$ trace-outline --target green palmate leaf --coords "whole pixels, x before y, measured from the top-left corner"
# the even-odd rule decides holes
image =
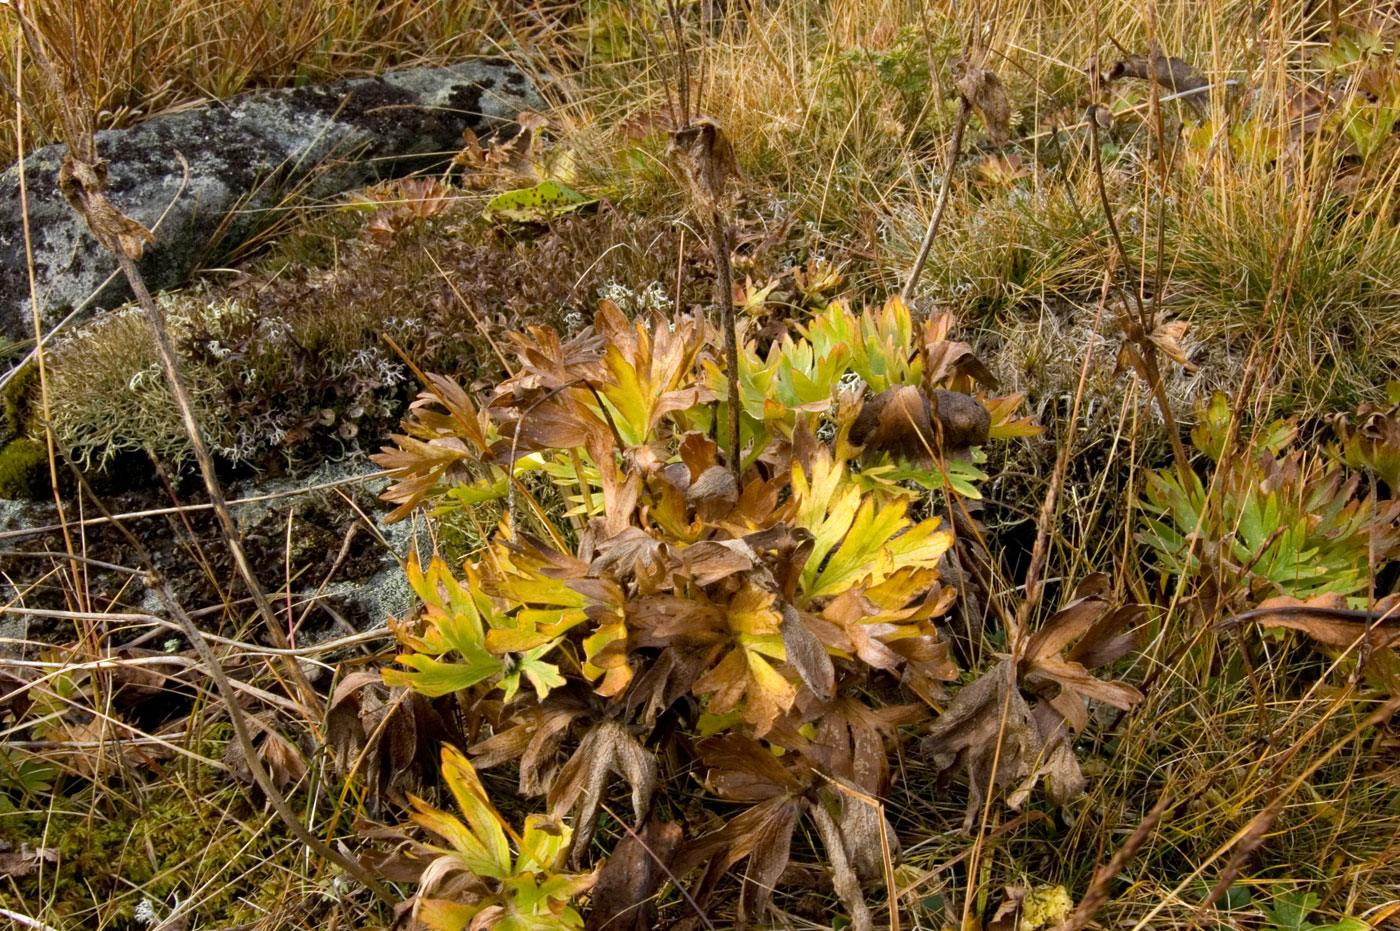
[[[852,477],[862,490],[875,491],[907,498],[910,491],[900,483],[912,482],[927,490],[934,491],[947,488],[966,498],[981,500],[981,495],[975,483],[987,480],[987,475],[972,462],[951,458],[930,468],[922,468],[911,465],[888,463],[866,466]]]
[[[812,552],[804,568],[802,580],[804,590],[809,590],[825,558],[846,535],[861,503],[860,488],[846,480],[846,463],[834,459],[826,448],[818,448],[807,470],[795,463],[792,469],[792,498],[789,503],[793,525],[811,531],[814,537]]]
[[[906,501],[895,501],[877,508],[872,497],[866,497],[839,548],[806,587],[807,598],[831,597],[857,585],[872,586],[880,584],[896,570],[906,568],[934,567],[952,543],[952,534],[939,530],[938,519],[929,519],[910,529]]]
[[[899,297],[893,297],[879,309],[867,309],[858,319],[859,335],[853,347],[851,370],[859,374],[872,391],[877,393],[898,385],[918,385],[922,376],[922,364],[919,359],[912,318],[907,307]]]
[[[502,671],[504,666],[500,659],[483,651],[477,654],[462,650],[463,662],[443,662],[422,654],[404,654],[397,657],[398,662],[411,668],[413,672],[391,669],[382,670],[384,681],[391,686],[406,687],[429,697],[442,696],[468,688]]]
[[[480,877],[504,878],[513,874],[509,846],[498,816],[488,800],[479,779],[469,761],[456,749],[448,745],[442,749],[442,773],[467,823],[415,797],[409,797],[415,811],[412,820],[450,842],[451,849],[441,851],[457,857],[465,869]]]
[[[468,585],[464,587],[453,576],[445,562],[434,557],[426,571],[422,571],[415,555],[406,569],[410,584],[424,603],[424,633],[419,637],[401,631],[400,640],[416,652],[400,654],[397,661],[415,671],[386,669],[382,674],[387,684],[411,688],[427,696],[439,696],[470,687],[502,671],[505,665],[486,648],[484,618],[494,618],[495,610],[489,598],[481,592],[480,580],[472,566],[467,566]],[[456,659],[438,659],[449,654],[455,654]]]
[[[595,325],[606,339],[605,364],[609,378],[600,391],[612,409],[614,423],[625,442],[633,446],[651,442],[653,430],[667,414],[688,409],[709,398],[708,390],[697,384],[695,362],[701,347],[695,319],[684,319],[671,326],[647,326],[644,322],[629,322],[615,305],[605,301],[600,304]]]
[[[491,200],[483,212],[483,217],[489,220],[503,219],[518,222],[542,222],[556,216],[575,211],[597,202],[597,198],[588,198],[558,181],[548,180],[531,187],[502,193]]]
[[[468,928],[514,931],[571,931],[582,927],[581,915],[568,903],[592,885],[593,875],[555,872],[555,864],[571,838],[568,828],[536,815],[528,816],[513,857],[502,818],[489,801],[475,769],[461,753],[449,745],[442,752],[442,775],[463,815],[461,819],[410,795],[414,810],[413,821],[447,841],[450,847],[426,847],[440,856],[423,872],[423,887],[413,909],[414,918],[433,931],[464,931]],[[432,897],[440,883],[455,870],[462,870],[487,881],[464,902]]]
[[[551,689],[565,686],[565,681],[555,664],[543,661],[542,657],[555,648],[560,640],[553,640],[528,651],[506,670],[501,682],[506,702],[510,702],[519,688],[521,676],[525,677],[541,701],[545,699]]]
[[[1155,548],[1166,569],[1177,575],[1192,575],[1207,568],[1221,574],[1227,588],[1241,582],[1246,593],[1261,585],[1268,591],[1306,598],[1324,591],[1356,596],[1366,587],[1372,561],[1390,560],[1400,548],[1400,533],[1396,527],[1400,504],[1359,495],[1360,474],[1346,475],[1343,470],[1299,449],[1278,457],[1266,450],[1230,454],[1217,464],[1211,494],[1197,476],[1166,471],[1151,474],[1145,488],[1146,528],[1138,538]],[[1202,547],[1187,547],[1194,533],[1207,543],[1211,566],[1201,566]]]

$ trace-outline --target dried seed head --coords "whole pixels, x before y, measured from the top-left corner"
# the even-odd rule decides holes
[[[961,60],[953,64],[951,71],[960,94],[982,119],[994,146],[1004,147],[1010,140],[1011,101],[1005,87],[993,72]]]
[[[701,117],[673,133],[668,149],[668,156],[678,172],[696,209],[704,216],[714,216],[724,202],[729,176],[739,177],[737,162],[732,147],[725,133],[716,121],[707,117]]]

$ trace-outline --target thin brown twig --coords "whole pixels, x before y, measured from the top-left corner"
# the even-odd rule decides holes
[[[1057,931],[1079,931],[1084,928],[1101,907],[1108,901],[1110,885],[1155,830],[1166,812],[1173,804],[1170,791],[1164,789],[1156,804],[1142,819],[1133,833],[1114,854],[1106,865],[1096,870],[1089,888],[1071,916]]]
[[[960,96],[960,104],[954,127],[947,164],[941,184],[937,203],[914,264],[901,291],[901,299],[907,306],[912,300],[914,289],[925,265],[938,231],[951,194],[952,179],[961,150],[965,130],[971,111],[971,105],[966,97]]]
[[[1157,359],[1157,349],[1150,337],[1153,328],[1142,299],[1141,283],[1129,289],[1133,297],[1136,314],[1136,320],[1126,306],[1118,321],[1124,330],[1125,345],[1135,365],[1146,380],[1161,413],[1177,468],[1184,475],[1190,468],[1190,460],[1180,436],[1180,430],[1170,406]],[[1102,158],[1098,122],[1091,119],[1089,123],[1091,138],[1091,151],[1096,187],[1107,224],[1121,264],[1128,268],[1128,257],[1106,187]],[[1091,84],[1092,105],[1097,107],[1100,88],[1097,61],[1091,64]]]

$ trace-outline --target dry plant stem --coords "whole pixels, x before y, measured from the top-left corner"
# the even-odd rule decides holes
[[[1087,926],[1094,915],[1109,899],[1109,888],[1113,880],[1118,876],[1157,827],[1165,813],[1171,805],[1171,795],[1165,789],[1156,804],[1140,822],[1138,826],[1105,866],[1097,870],[1089,888],[1071,916],[1057,931],[1079,931]]]
[[[145,286],[144,281],[133,261],[118,249],[115,254],[152,329],[161,363],[200,468],[210,502],[238,571],[250,593],[275,646],[285,651],[291,646],[282,632],[275,611],[247,559],[238,530],[232,519],[199,425],[195,417],[191,401],[179,373],[162,315]],[[298,664],[291,660],[283,665],[299,692],[307,710],[307,718],[315,722],[315,710],[321,706],[320,697]]]
[[[188,393],[179,374],[162,315],[152,299],[131,256],[140,256],[143,244],[152,240],[151,233],[115,209],[105,197],[106,174],[99,159],[92,124],[92,107],[83,108],[83,98],[67,93],[25,4],[17,2],[13,5],[30,52],[39,66],[47,94],[60,109],[68,150],[58,180],[61,191],[101,244],[112,252],[152,327],[160,359],[206,485],[211,504],[236,565],[247,586],[276,646],[284,649],[289,647],[265,593],[251,570],[221,490]],[[321,702],[302,669],[293,662],[286,663],[287,672],[306,705],[306,713],[314,728],[318,728],[316,710]]]
[[[1142,363],[1142,369],[1163,418],[1177,468],[1183,475],[1190,469],[1190,461],[1181,439],[1179,427],[1171,410],[1157,362],[1155,345],[1150,340],[1151,325],[1142,302],[1140,285],[1132,288],[1137,312],[1137,320],[1133,320],[1125,309],[1121,322],[1131,350]],[[1103,211],[1120,261],[1127,267],[1128,258],[1107,193],[1102,162],[1098,125],[1096,120],[1089,120],[1095,180]]]
[[[832,816],[819,801],[808,801],[806,805],[807,812],[817,830],[831,862],[835,891],[851,912],[851,926],[854,931],[873,931],[873,920],[853,870],[847,859],[842,835]]]
[[[1114,269],[1111,264],[1106,270],[1091,335],[1090,345],[1086,347],[1065,438],[1060,448],[1047,492],[1037,521],[1037,532],[1025,580],[1025,596],[1017,613],[1015,629],[1011,631],[1011,641],[1017,650],[1027,630],[1030,618],[1039,602],[1043,590],[1041,576],[1048,553],[1048,544],[1059,491],[1063,485],[1075,436],[1080,406],[1084,396],[1094,345],[1098,335]]]
[[[914,290],[930,252],[951,194],[952,178],[960,153],[965,129],[971,110],[969,100],[961,98],[950,147],[950,151],[937,203],[914,264],[901,292],[901,298],[906,305],[910,304]]]
[[[189,640],[214,681],[228,711],[235,736],[251,775],[276,813],[291,833],[316,855],[338,865],[386,904],[393,906],[397,901],[380,882],[358,861],[336,850],[309,831],[290,807],[265,768],[251,738],[243,711],[234,688],[221,663],[201,631],[170,589],[169,584],[156,568],[149,550],[119,520],[112,523],[127,540],[145,568],[144,574],[147,585]],[[111,518],[109,511],[93,491],[79,469],[70,460],[68,464],[82,490],[101,512]]]
[[[28,208],[28,191],[24,167],[26,154],[24,130],[25,116],[22,109],[23,71],[17,64],[15,97],[16,105],[15,120],[19,169],[18,176],[27,277],[35,339],[34,357],[37,370],[52,491],[66,548],[71,558],[75,550],[58,485],[56,452],[51,421],[47,374],[44,350],[44,337],[38,298]],[[70,561],[74,590],[81,600],[85,589],[77,563]],[[15,58],[17,63],[22,59],[17,50]]]
[[[55,931],[55,929],[41,921],[8,909],[0,908],[0,916],[13,922],[20,927],[32,929],[36,931]]]
[[[339,479],[287,491],[236,499],[226,504],[247,504],[280,499],[372,480],[385,477],[389,474],[387,469]],[[211,504],[201,503],[126,512],[108,517],[98,516],[72,522],[72,526],[82,528],[107,524],[116,521],[196,512],[211,509]],[[0,533],[0,540],[15,539],[60,531],[64,528],[58,523],[31,527]]]
[[[715,257],[716,271],[715,297],[720,309],[725,342],[729,418],[729,449],[731,466],[737,479],[741,478],[742,466],[739,427],[740,398],[738,364],[737,323],[733,298],[732,273],[730,262],[728,230],[723,217],[717,211],[711,218],[711,247]]]

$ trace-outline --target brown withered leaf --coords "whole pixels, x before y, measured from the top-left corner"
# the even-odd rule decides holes
[[[837,822],[845,842],[846,858],[862,882],[874,882],[883,872],[882,848],[887,845],[897,858],[900,844],[893,828],[884,817],[877,802],[889,791],[890,773],[888,743],[898,740],[899,727],[927,720],[930,710],[923,704],[891,705],[873,708],[849,694],[805,711],[804,717],[819,716],[813,741],[793,744],[832,784],[832,800],[840,805]]]
[[[380,497],[399,506],[385,519],[388,523],[400,520],[414,510],[428,492],[441,480],[466,482],[474,477],[473,469],[487,447],[488,420],[484,412],[479,410],[464,389],[450,378],[429,373],[427,377],[428,384],[411,404],[409,413],[400,424],[404,433],[391,436],[396,445],[384,447],[370,459],[390,471],[395,482]]]
[[[1104,662],[1115,660],[1114,649],[1132,649],[1132,641],[1121,640],[1122,626],[1142,618],[1138,612],[1110,611],[1108,579],[1101,573],[1094,573],[1079,584],[1070,603],[1046,621],[1030,639],[1018,671],[1023,686],[1046,701],[1061,714],[1075,732],[1081,731],[1089,722],[1085,699],[1095,699],[1127,711],[1143,698],[1141,692],[1126,683],[1104,681],[1093,676],[1081,660],[1092,658]],[[1076,645],[1075,660],[1059,656],[1076,639],[1086,642]],[[1099,624],[1106,617],[1111,619],[1108,624]]]
[[[255,747],[274,785],[281,790],[301,780],[308,772],[307,766],[300,753],[289,741],[257,716],[251,716],[247,719],[255,732],[261,731],[261,737]],[[253,785],[253,779],[242,748],[237,742],[230,742],[225,749],[223,760],[235,777],[244,782]]]
[[[963,829],[970,830],[981,810],[988,790],[1015,786],[1005,801],[1014,809],[1025,803],[1036,783],[1043,779],[1050,801],[1060,805],[1083,790],[1085,781],[1070,744],[1072,730],[1082,729],[1089,721],[1084,699],[1092,698],[1126,710],[1141,700],[1141,692],[1126,683],[1101,681],[1090,674],[1085,663],[1101,664],[1120,657],[1135,645],[1132,636],[1123,634],[1123,627],[1139,625],[1145,613],[1135,606],[1111,610],[1108,579],[1095,573],[1078,586],[1070,603],[1047,621],[1028,641],[1023,658],[1013,666],[1010,658],[959,691],[925,738],[921,748],[939,770],[966,768],[970,782],[969,802]],[[1034,706],[1027,702],[1023,690],[1037,696]]]
[[[1115,62],[1109,74],[1110,81],[1131,78],[1151,81],[1174,93],[1204,88],[1210,83],[1203,75],[1183,59],[1159,55],[1151,56],[1137,55]]]
[[[442,213],[452,202],[452,190],[432,178],[408,178],[382,189],[365,193],[363,200],[383,204],[366,223],[365,230],[369,238],[379,245],[390,246],[396,241],[398,234],[418,221]]]
[[[921,751],[938,770],[965,769],[969,777],[969,797],[963,824],[963,832],[970,832],[980,815],[987,793],[993,787],[1007,787],[1032,776],[1042,743],[1030,709],[1013,679],[1014,670],[1009,661],[1004,660],[976,680],[960,689],[921,742]]]
[[[1262,627],[1295,629],[1303,632],[1323,646],[1336,649],[1348,649],[1363,643],[1371,651],[1393,647],[1400,642],[1400,596],[1392,595],[1378,602],[1373,612],[1349,609],[1344,597],[1334,593],[1324,593],[1306,601],[1288,596],[1278,596],[1264,601],[1259,608],[1240,616],[1253,620]]]
[[[572,725],[589,714],[587,703],[557,688],[541,704],[517,711],[508,725],[489,738],[470,747],[473,765],[479,770],[515,761],[519,763],[518,787],[522,796],[544,795],[555,783],[562,764],[559,753]]]
[[[1190,371],[1196,371],[1198,367],[1189,360],[1181,342],[1190,328],[1190,323],[1182,320],[1174,320],[1161,322],[1149,335],[1149,339],[1168,357]]]
[[[732,540],[703,540],[686,547],[681,554],[682,571],[696,584],[702,586],[710,585],[734,575],[752,570],[758,562],[758,557],[751,546],[742,539]]]
[[[679,853],[673,869],[678,878],[699,866],[708,865],[697,891],[695,898],[703,905],[724,873],[741,861],[748,859],[739,898],[738,923],[741,927],[760,917],[789,860],[792,836],[801,812],[800,797],[811,783],[811,772],[790,767],[755,740],[732,733],[703,740],[695,748],[706,768],[705,786],[722,798],[755,803],[718,829],[688,845]]]
[[[674,132],[667,150],[667,155],[680,176],[695,208],[705,217],[713,217],[725,201],[729,177],[739,177],[738,163],[726,134],[716,121],[708,117],[699,117],[689,125]]]
[[[408,792],[417,791],[429,774],[437,771],[436,744],[456,737],[433,701],[418,693],[386,685],[378,672],[355,672],[343,677],[332,694],[326,717],[326,735],[338,772],[345,777],[356,771],[364,780],[368,795],[373,799],[388,798],[402,803]]]
[[[641,830],[622,839],[602,867],[590,897],[590,906],[585,922],[585,931],[653,931],[658,917],[658,910],[654,897],[665,880],[682,843],[683,832],[679,822],[662,822],[654,814]]]
[[[994,72],[961,60],[952,64],[951,73],[960,94],[981,118],[994,145],[999,148],[1004,147],[1010,140],[1011,103],[1007,91]]]
[[[830,700],[835,691],[835,668],[825,646],[811,630],[791,605],[784,605],[781,631],[787,661],[796,671],[814,695],[823,700]]]
[[[953,379],[965,377],[992,388],[997,387],[998,381],[994,375],[976,355],[968,343],[946,339],[947,333],[955,323],[953,315],[944,313],[924,323],[922,352],[924,356],[923,382],[926,389],[940,388]]]
[[[589,564],[589,576],[609,577],[622,584],[635,580],[640,584],[644,592],[654,591],[661,578],[671,565],[667,544],[638,527],[628,526],[620,533],[599,541],[596,546],[597,554]]]
[[[1026,886],[1008,886],[1003,889],[1002,899],[991,919],[986,926],[987,931],[1017,931],[1021,913],[1022,902],[1030,891]]]
[[[19,850],[14,850],[9,842],[0,842],[0,875],[15,877],[27,876],[45,864],[57,864],[60,860],[58,847],[33,847],[27,843],[21,843]]]
[[[58,187],[71,206],[85,221],[94,235],[103,246],[113,252],[135,261],[141,259],[146,244],[154,242],[154,235],[138,222],[123,214],[110,202],[105,193],[108,175],[106,162],[95,158],[89,162],[75,156],[72,148],[65,157],[57,178]]]
[[[630,785],[632,806],[639,827],[650,814],[652,796],[657,786],[658,772],[656,758],[642,746],[627,728],[615,721],[607,720],[594,725],[560,773],[547,798],[552,819],[561,820],[577,807],[569,858],[572,863],[579,862],[596,829],[600,806],[612,775],[619,775]]]

